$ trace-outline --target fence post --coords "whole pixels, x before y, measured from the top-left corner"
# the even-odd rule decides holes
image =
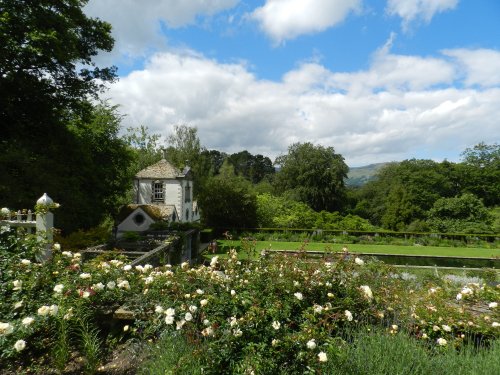
[[[54,222],[54,217],[53,213],[49,211],[51,205],[55,202],[44,192],[43,196],[38,199],[36,203],[40,206],[46,206],[48,209],[36,214],[36,229],[38,238],[47,242],[45,252],[41,256],[42,260],[45,261],[51,257],[52,253],[53,232]]]

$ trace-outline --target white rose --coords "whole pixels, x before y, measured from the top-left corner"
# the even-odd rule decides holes
[[[324,352],[320,352],[318,355],[318,360],[321,362],[326,362],[327,360],[327,354]]]
[[[345,310],[345,312],[344,313],[348,321],[352,321],[353,320],[353,316],[351,312],[349,310]]]
[[[16,343],[14,345],[15,350],[19,352],[25,349],[26,345],[26,343],[23,339],[16,341]]]
[[[308,349],[312,350],[316,348],[317,345],[316,344],[315,339],[312,339],[308,341],[306,345]]]
[[[360,258],[356,257],[355,259],[355,263],[358,265],[364,265],[364,261]]]
[[[32,324],[34,322],[34,318],[30,317],[25,317],[27,318],[22,319],[22,323],[24,326],[28,326]]]
[[[64,289],[64,285],[62,284],[58,284],[54,286],[53,291],[57,293],[62,293],[63,289]]]
[[[9,324],[11,323],[6,323],[0,322],[0,335],[7,335],[12,333],[14,329],[13,325]]]
[[[437,340],[437,344],[441,346],[446,346],[447,344],[447,340],[443,338],[438,338]]]

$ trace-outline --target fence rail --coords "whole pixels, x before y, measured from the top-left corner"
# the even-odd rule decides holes
[[[28,210],[27,213],[23,213],[20,209],[13,216],[10,212],[4,217],[6,218],[0,221],[1,224],[4,225],[6,224],[12,227],[19,227],[26,228],[28,233],[33,233],[33,229],[36,228],[36,215],[33,214],[31,210]]]
[[[0,225],[7,225],[16,228],[25,228],[29,234],[35,230],[39,239],[47,242],[46,252],[41,257],[46,260],[51,257],[51,249],[53,237],[54,220],[54,216],[50,209],[53,205],[53,200],[45,193],[38,199],[36,203],[37,206],[46,206],[47,209],[40,213],[35,214],[30,210],[17,210],[17,212],[13,212],[6,208],[2,208],[0,212]]]

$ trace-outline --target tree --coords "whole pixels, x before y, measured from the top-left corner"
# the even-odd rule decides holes
[[[246,150],[233,154],[228,157],[228,161],[234,166],[236,174],[245,177],[253,183],[256,184],[263,180],[267,176],[273,175],[275,171],[272,162],[269,158],[259,154],[257,155],[253,155]]]
[[[197,132],[197,128],[183,124],[174,126],[174,132],[169,135],[167,139],[167,159],[177,168],[182,169],[187,165],[192,169],[194,180],[194,195],[198,196],[203,189],[204,183],[210,175],[211,169],[211,162],[202,151],[206,151],[201,145]]]
[[[466,193],[460,196],[449,198],[441,198],[437,200],[429,211],[428,216],[428,222],[431,228],[440,232],[455,232],[472,233],[491,232],[491,225],[493,222],[493,217],[480,199],[470,193]]]
[[[462,171],[461,176],[465,191],[472,193],[483,200],[485,205],[489,207],[500,204],[500,144],[488,145],[482,142],[472,148],[467,148],[462,154],[463,161],[461,164]]]
[[[277,192],[282,194],[287,191],[290,191],[298,197],[298,199],[306,203],[316,211],[326,210],[331,211],[340,210],[344,203],[346,192],[344,181],[347,177],[348,167],[345,163],[343,158],[340,154],[336,154],[333,147],[325,147],[308,143],[295,143],[289,147],[288,154],[278,157],[275,163],[282,167],[275,177],[275,187]]]
[[[148,127],[142,125],[136,128],[128,127],[126,137],[125,135],[125,140],[132,150],[134,157],[134,161],[131,167],[134,174],[150,165],[151,165],[159,161],[162,157],[162,151],[159,143],[160,135],[156,134],[149,134]]]
[[[454,196],[460,189],[460,183],[455,164],[447,162],[439,163],[430,160],[412,159],[397,163],[390,163],[381,168],[377,173],[375,179],[370,181],[359,190],[360,199],[352,212],[367,218],[375,225],[381,225],[387,229],[398,230],[403,230],[413,222],[417,220],[424,220],[428,211],[438,198]]]
[[[96,98],[104,83],[115,78],[116,68],[98,68],[91,59],[100,51],[111,51],[114,42],[111,36],[111,25],[100,20],[87,17],[81,8],[88,2],[84,0],[62,0],[58,1],[46,0],[33,1],[3,0],[0,6],[0,113],[1,123],[7,125],[8,133],[2,135],[11,137],[20,130],[13,125],[31,128],[35,125],[42,126],[43,122],[34,120],[40,117],[39,111],[46,116],[53,114],[59,115],[68,110],[80,113],[90,110],[88,95]],[[76,64],[80,64],[84,67],[77,71]]]
[[[96,125],[97,114],[89,99],[97,97],[105,82],[114,81],[116,68],[98,68],[91,59],[101,50],[110,51],[113,45],[110,25],[97,19],[88,18],[81,9],[87,2],[82,0],[38,1],[4,0],[0,3],[0,128],[0,176],[0,202],[11,207],[32,207],[33,203],[44,191],[63,204],[55,224],[72,231],[81,223],[84,227],[95,224],[97,218],[102,216],[102,207],[108,207],[109,201],[115,198],[122,185],[119,172],[110,174],[118,179],[113,181],[108,189],[101,190],[95,195],[87,180],[101,172],[95,171],[89,172],[90,166],[101,168],[98,159],[108,162],[94,141],[98,139],[105,144],[105,138],[112,135],[111,145],[120,148],[120,142],[116,142],[113,123],[103,129]],[[92,206],[88,206],[89,215],[80,215],[83,205],[93,203],[96,209],[90,213]],[[76,131],[69,123],[82,127],[82,131]],[[125,157],[120,168],[129,168]],[[113,166],[121,156],[115,155]],[[96,156],[88,155],[89,151],[96,152]],[[91,130],[90,123],[98,127]],[[94,199],[84,201],[87,196]],[[75,66],[83,66],[79,71]]]
[[[229,229],[230,228],[252,228],[257,226],[257,203],[255,194],[252,190],[251,183],[242,177],[234,175],[234,173],[231,166],[226,163],[221,167],[221,175],[214,177],[210,177],[207,181],[202,192],[201,192],[198,200],[200,207],[203,221],[205,225],[212,227]]]
[[[201,153],[203,157],[209,160],[210,170],[210,176],[214,176],[218,174],[219,174],[220,169],[228,155],[225,152],[221,152],[217,150],[203,150]]]
[[[65,227],[69,229],[77,229],[73,223],[85,228],[97,225],[104,217],[117,211],[119,205],[126,203],[125,194],[131,185],[134,172],[130,167],[132,163],[134,156],[124,139],[119,136],[121,124],[121,117],[117,112],[117,107],[103,104],[96,106],[92,112],[90,121],[83,121],[80,117],[69,123],[69,129],[75,136],[78,147],[74,153],[76,159],[75,164],[79,171],[74,176],[78,181],[75,185],[55,190],[54,199],[60,196],[61,207],[61,218],[66,222]],[[68,163],[61,162],[62,166]]]

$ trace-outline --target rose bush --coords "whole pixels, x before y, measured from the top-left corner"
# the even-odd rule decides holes
[[[417,278],[405,277],[392,268],[374,260],[356,258],[346,252],[331,259],[309,260],[302,256],[263,256],[255,261],[242,261],[233,249],[225,259],[215,257],[203,265],[192,267],[187,263],[176,266],[165,265],[157,268],[147,265],[132,267],[124,257],[102,257],[83,263],[81,255],[53,246],[53,259],[44,263],[37,262],[37,253],[45,245],[28,236],[19,235],[10,228],[3,228],[0,240],[1,282],[0,297],[0,354],[3,366],[30,366],[30,358],[44,359],[47,365],[64,366],[69,351],[78,351],[91,363],[92,346],[82,344],[72,336],[77,329],[87,326],[87,341],[91,339],[93,330],[99,328],[101,340],[93,340],[100,345],[103,356],[118,341],[128,338],[155,340],[160,334],[181,337],[188,342],[205,373],[298,373],[319,371],[341,357],[345,347],[350,341],[350,334],[361,327],[378,327],[395,336],[404,329],[432,350],[439,351],[451,346],[459,347],[469,340],[492,341],[500,335],[499,288],[482,284],[457,285],[445,280],[430,282]],[[103,324],[119,306],[127,310],[135,317],[119,326]]]

